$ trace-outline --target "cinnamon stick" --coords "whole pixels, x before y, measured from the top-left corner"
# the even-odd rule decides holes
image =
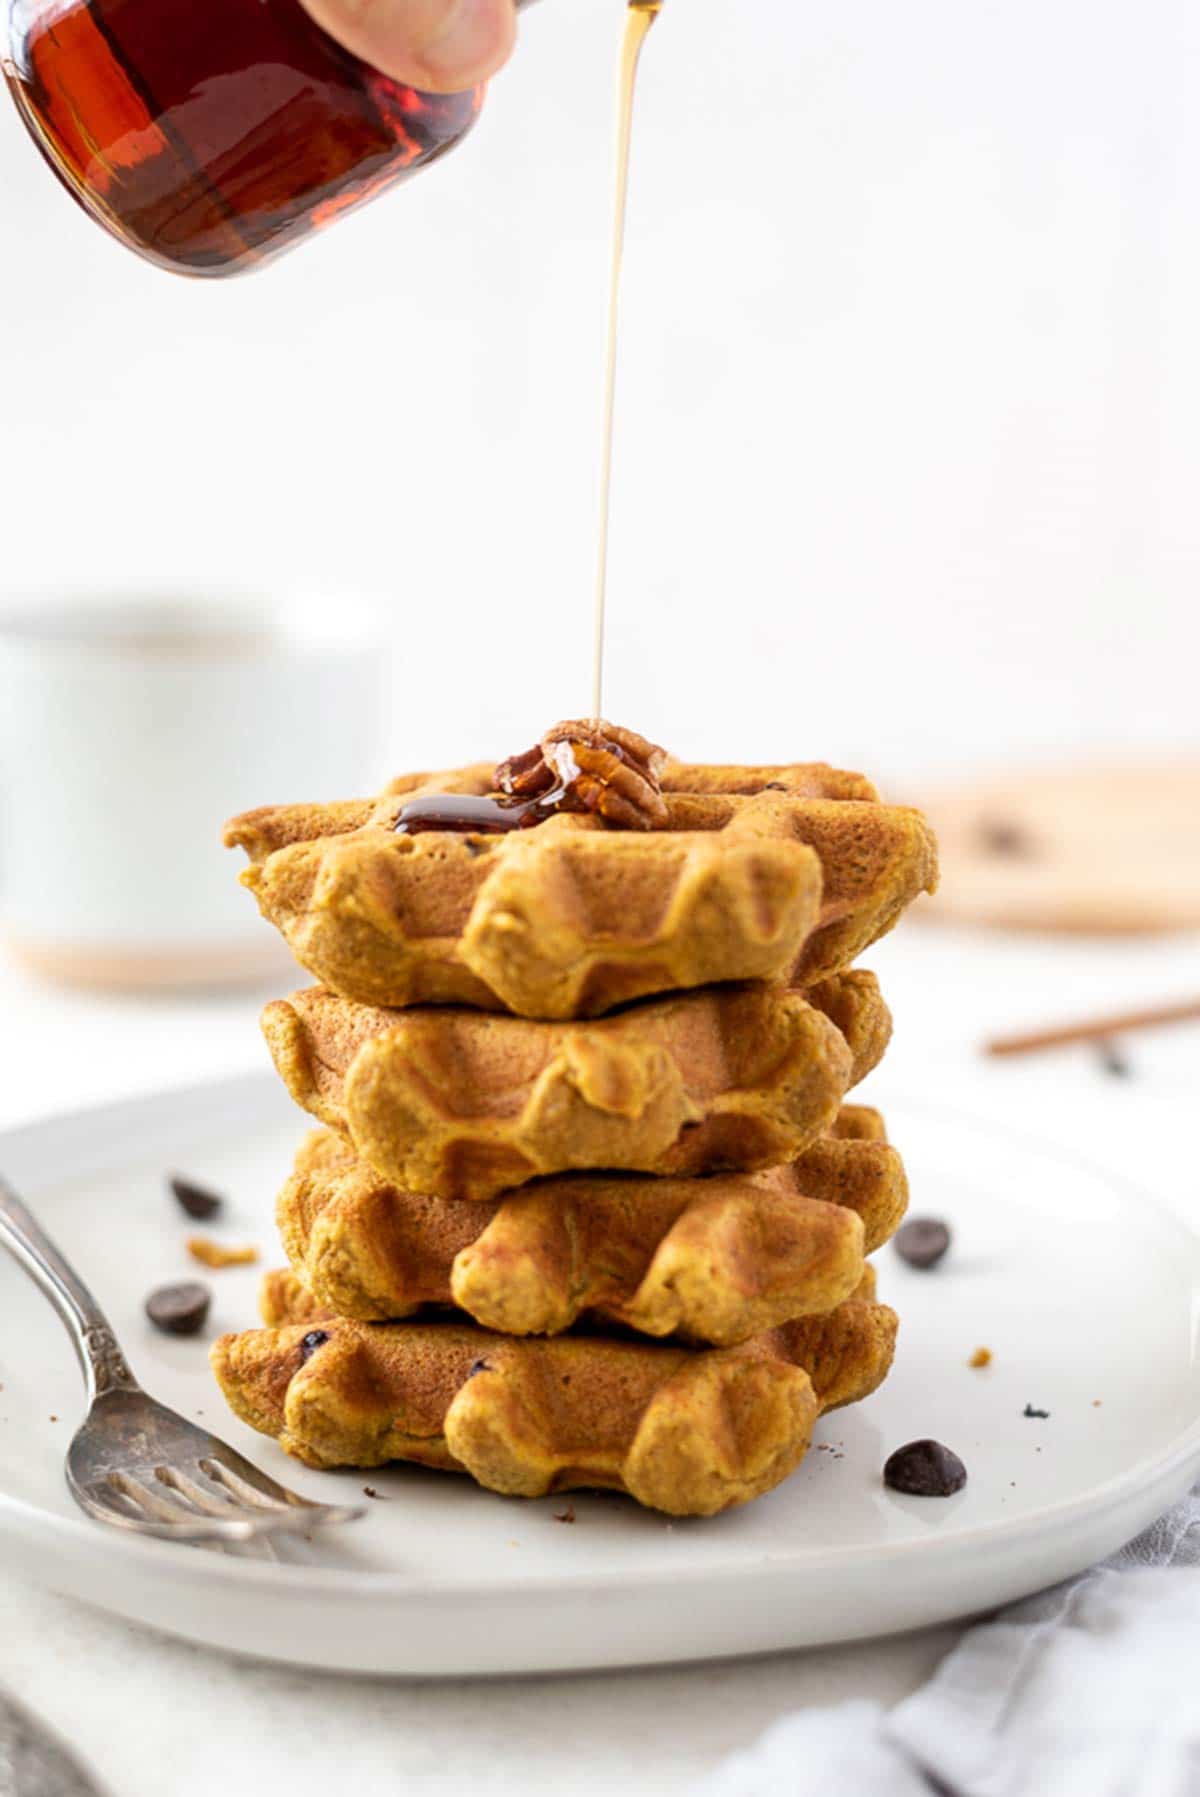
[[[1200,998],[1152,1008],[1045,1028],[1016,1035],[994,1038],[984,1044],[985,1053],[993,1057],[1030,1054],[1070,1044],[1102,1040],[1136,1031],[1189,1021],[1200,1021]]]

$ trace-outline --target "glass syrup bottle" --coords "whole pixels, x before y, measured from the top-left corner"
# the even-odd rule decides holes
[[[351,55],[319,27],[296,0],[9,0],[9,53],[3,69],[21,115],[51,168],[87,212],[127,246],[163,268],[194,276],[221,277],[252,269],[292,247],[345,212],[414,174],[461,141],[480,114],[485,88],[449,95],[429,95],[389,78]]]

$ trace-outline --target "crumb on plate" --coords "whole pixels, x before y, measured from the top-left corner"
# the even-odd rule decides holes
[[[235,1266],[255,1264],[259,1258],[259,1250],[254,1246],[228,1247],[204,1237],[194,1236],[187,1239],[187,1250],[191,1257],[212,1270]]]

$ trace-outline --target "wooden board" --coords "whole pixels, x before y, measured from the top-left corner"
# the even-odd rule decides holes
[[[929,920],[968,922],[1004,928],[1119,935],[1200,927],[1200,764],[1023,772],[919,798],[940,838],[943,884],[934,899],[914,909]]]

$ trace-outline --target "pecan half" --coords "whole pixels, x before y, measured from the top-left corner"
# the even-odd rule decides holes
[[[659,783],[660,771],[667,758],[665,751],[634,732],[603,722],[577,720],[556,724],[533,749],[500,763],[493,776],[493,788],[501,793],[545,801],[546,809],[594,813],[616,828],[643,830],[663,829],[670,817]]]

